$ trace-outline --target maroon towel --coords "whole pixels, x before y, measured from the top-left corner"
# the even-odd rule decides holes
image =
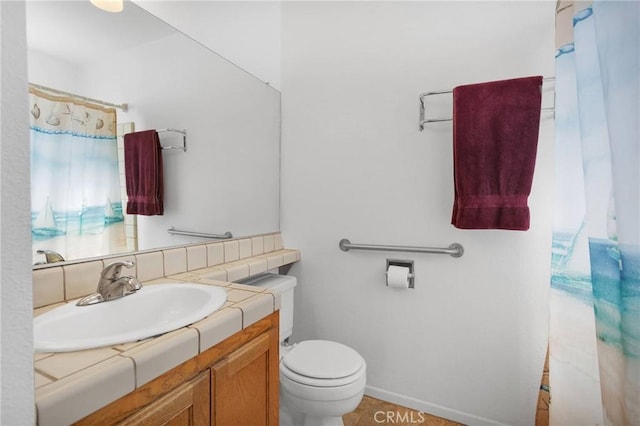
[[[151,215],[163,215],[163,169],[161,147],[158,135],[155,129],[127,134],[124,137],[125,172],[128,200],[126,210],[128,214]]]
[[[454,183],[455,195],[451,224],[460,229],[494,229],[527,230],[531,222],[527,201],[531,188],[536,156],[540,117],[542,77],[538,76],[455,87],[453,91]]]

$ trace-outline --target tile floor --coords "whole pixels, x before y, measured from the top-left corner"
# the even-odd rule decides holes
[[[551,400],[549,382],[549,355],[547,351],[547,355],[543,372],[539,394],[536,417],[535,426],[549,426],[549,413]]]
[[[367,396],[364,396],[363,400],[356,410],[348,414],[343,417],[344,426],[375,426],[384,425],[409,426],[421,425],[426,426],[460,426],[461,424],[456,422],[434,416]],[[549,409],[550,403],[549,380],[548,353],[542,376],[535,423],[535,426],[549,426]]]
[[[366,395],[363,400],[356,410],[344,416],[343,419],[345,426],[378,426],[382,425],[407,426],[414,426],[418,425],[429,426],[460,426],[460,424],[455,422],[434,416],[370,397]]]
[[[385,425],[408,426],[422,425],[423,426],[462,426],[462,424],[449,420],[434,416],[367,396],[364,397],[362,401],[355,411],[343,416],[344,426],[374,426]],[[548,354],[542,377],[538,401],[538,409],[536,415],[535,426],[549,426],[549,407],[550,403]]]

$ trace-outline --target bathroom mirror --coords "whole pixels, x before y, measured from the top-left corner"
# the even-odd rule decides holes
[[[142,250],[205,241],[201,238],[177,235],[167,232],[171,228],[210,234],[231,233],[236,237],[279,231],[279,151],[280,93],[271,87],[130,1],[125,1],[123,13],[110,13],[99,10],[88,1],[26,1],[29,82],[94,99],[128,106],[127,111],[117,110],[117,122],[125,127],[124,132],[168,128],[186,130],[186,150],[163,150],[164,186],[164,215],[136,216],[136,228],[137,240],[136,250]],[[162,146],[182,145],[182,134],[161,134]],[[103,255],[80,249],[64,258],[68,260]],[[32,206],[32,219],[36,220],[40,207]],[[46,249],[46,242],[38,241],[37,248]]]

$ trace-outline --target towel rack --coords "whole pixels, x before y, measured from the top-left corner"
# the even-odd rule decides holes
[[[461,257],[464,253],[464,249],[462,245],[458,243],[452,243],[448,248],[404,246],[382,245],[358,244],[353,244],[347,239],[341,239],[339,243],[339,248],[344,251],[355,250],[389,251],[411,252],[437,254],[447,254],[455,258]]]
[[[425,92],[419,95],[420,106],[419,119],[419,129],[420,131],[424,130],[424,124],[428,123],[441,122],[452,121],[452,118],[431,118],[425,119],[425,97],[431,96],[451,93],[454,91],[451,89],[449,90],[441,90],[435,91]],[[547,77],[543,78],[543,82],[551,82],[555,81],[555,77]],[[540,109],[543,111],[555,111],[555,107],[545,107]]]
[[[205,238],[218,239],[228,239],[233,238],[232,233],[228,231],[223,234],[213,234],[196,232],[180,230],[175,229],[173,226],[167,230],[169,234],[179,235],[192,236]]]
[[[183,145],[181,146],[171,146],[173,145],[166,146],[162,146],[162,149],[165,150],[177,149],[186,152],[187,134],[187,133],[186,129],[180,130],[182,129],[169,128],[165,128],[167,129],[161,129],[157,130],[157,133],[166,132],[168,132],[179,133],[183,135]]]

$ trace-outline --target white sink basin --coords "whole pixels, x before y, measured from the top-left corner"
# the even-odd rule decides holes
[[[144,286],[135,293],[121,298],[87,306],[76,306],[73,301],[34,318],[34,348],[36,352],[65,352],[106,346],[135,341],[165,333],[185,326],[200,320],[219,309],[226,301],[226,291],[221,287],[188,283],[173,283]]]

